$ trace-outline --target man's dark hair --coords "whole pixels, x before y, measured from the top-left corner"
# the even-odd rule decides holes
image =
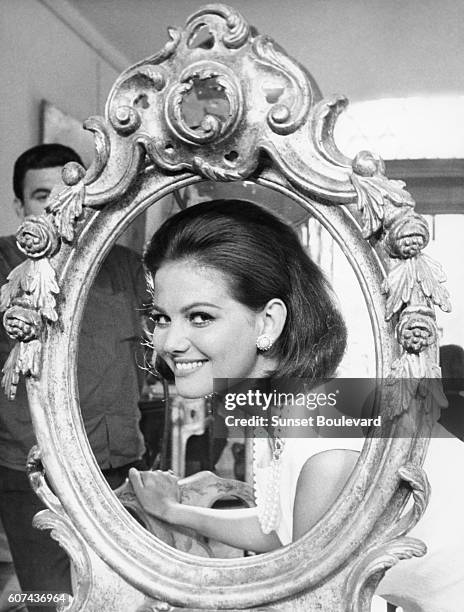
[[[15,196],[22,201],[23,197],[24,178],[28,170],[32,170],[55,167],[61,167],[70,162],[77,162],[82,165],[82,161],[78,154],[71,148],[60,144],[52,143],[54,144],[44,144],[35,146],[22,153],[17,159],[14,165],[13,178],[13,188]]]

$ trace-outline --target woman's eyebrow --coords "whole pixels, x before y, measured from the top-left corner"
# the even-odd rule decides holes
[[[195,302],[181,308],[180,312],[184,314],[186,312],[194,308],[205,307],[209,307],[217,309],[220,309],[220,306],[207,302]],[[150,304],[150,309],[158,311],[161,313],[166,314],[165,310],[155,303],[154,302]]]
[[[194,308],[205,307],[209,307],[217,309],[220,309],[220,306],[217,305],[212,303],[206,302],[196,302],[182,308],[180,312],[184,313]]]
[[[156,303],[152,302],[149,307],[153,310],[156,310],[164,314],[165,314],[165,311],[159,306]]]

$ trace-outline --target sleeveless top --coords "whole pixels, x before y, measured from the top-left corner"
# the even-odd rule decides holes
[[[280,521],[276,532],[283,546],[291,543],[293,538],[293,509],[296,493],[298,478],[303,467],[309,458],[321,452],[331,449],[348,449],[361,451],[364,440],[356,438],[333,439],[314,437],[315,438],[284,438],[285,444],[280,460],[281,464],[279,484]],[[268,437],[254,438],[254,476],[255,500],[259,511],[266,494],[272,474],[271,461],[273,455]]]
[[[419,522],[407,535],[424,541],[428,550],[426,556],[402,561],[387,571],[376,592],[395,605],[424,612],[456,612],[462,609],[464,600],[464,489],[460,478],[461,468],[464,464],[464,444],[437,424],[429,446],[424,467],[432,488],[432,493],[428,507]],[[280,522],[275,530],[283,546],[292,542],[293,526],[293,508],[298,478],[303,466],[310,457],[326,450],[338,448],[361,451],[364,440],[348,438],[340,439],[318,438],[287,438],[282,452],[279,488],[280,498]],[[264,499],[267,484],[270,477],[271,447],[267,438],[258,438],[254,440],[255,459],[254,463],[255,492],[258,508],[260,500]]]

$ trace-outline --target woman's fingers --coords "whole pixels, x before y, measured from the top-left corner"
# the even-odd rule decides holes
[[[173,504],[178,503],[180,495],[177,483],[177,479],[174,475],[158,471],[145,471],[141,472],[133,468],[129,470],[129,479],[138,501],[147,512],[164,520],[168,520]]]
[[[176,491],[179,478],[172,473],[160,471],[139,471],[134,468],[130,468],[128,476],[130,481],[137,496],[140,497],[142,493],[148,493],[157,490],[161,494],[167,494],[174,486]]]

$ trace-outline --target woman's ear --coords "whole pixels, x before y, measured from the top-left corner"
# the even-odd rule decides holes
[[[287,317],[287,310],[286,306],[282,300],[278,298],[274,298],[268,302],[261,312],[261,319],[260,334],[265,334],[275,343],[282,333]]]

